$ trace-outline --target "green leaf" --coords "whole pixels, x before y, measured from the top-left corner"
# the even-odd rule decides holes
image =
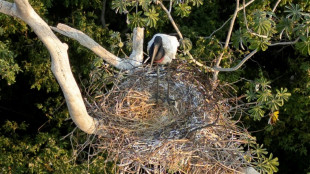
[[[147,15],[146,21],[146,25],[151,27],[155,27],[156,25],[156,23],[159,19],[159,13],[157,13],[154,7],[155,6],[152,6],[152,10],[151,8],[148,12],[143,13],[145,14],[146,17]]]
[[[147,11],[150,4],[151,4],[152,0],[140,0],[138,1],[140,6],[141,6],[144,11]]]
[[[232,35],[232,39],[231,37],[233,44],[233,46],[238,49],[239,49],[239,45],[243,51],[244,50],[245,50],[244,46],[247,46],[247,38],[244,33],[244,31],[239,28],[239,30],[235,31]]]
[[[266,102],[272,99],[272,95],[271,90],[267,89],[266,90],[260,91],[258,92],[257,99],[258,97],[257,101],[260,102]]]
[[[256,93],[251,89],[249,90],[247,90],[246,93],[246,98],[248,102],[253,101],[258,98],[256,98]]]
[[[4,43],[0,41],[0,76],[7,81],[8,85],[15,83],[15,79],[17,74],[22,71],[17,63],[16,64],[14,58],[17,56],[11,51],[10,51]]]
[[[130,26],[132,29],[136,27],[143,27],[145,24],[145,19],[141,17],[142,13],[142,11],[137,12],[139,13],[133,13],[133,15],[128,14],[128,18],[130,22]]]
[[[252,50],[258,49],[256,50],[260,51],[258,50],[266,51],[268,49],[268,45],[270,45],[269,38],[265,39],[266,38],[256,37],[254,38],[248,39],[248,40],[250,44],[249,48]]]
[[[300,18],[301,20],[302,14],[303,9],[297,4],[296,5],[292,4],[288,5],[290,6],[285,6],[286,10],[283,11],[289,14],[285,17],[288,18],[289,18],[293,20],[294,21],[298,21]]]
[[[273,23],[272,18],[267,17],[267,13],[262,11],[256,11],[254,14],[254,21],[253,28],[256,33],[260,35],[263,35],[268,36],[275,32],[274,31],[272,27],[274,26],[274,21]]]
[[[277,28],[277,29],[280,34],[280,38],[281,40],[282,36],[284,32],[286,36],[288,39],[291,39],[291,36],[293,32],[294,26],[294,21],[291,19],[286,18],[282,18],[282,20],[278,23]]]
[[[291,93],[287,92],[287,88],[281,88],[280,90],[276,89],[277,95],[276,93],[276,98],[284,101],[288,101],[288,100],[291,95]]]
[[[301,36],[300,39],[301,37],[301,42],[298,42],[296,45],[296,49],[300,51],[302,54],[307,55],[307,54],[310,55],[310,37]]]
[[[191,6],[187,6],[189,5],[185,3],[179,3],[177,7],[176,5],[176,12],[178,16],[184,17],[188,17],[191,12]]]
[[[117,14],[118,12],[121,14],[125,13],[124,14],[128,13],[127,8],[127,6],[130,4],[126,1],[122,0],[113,0],[112,3],[112,9],[114,9]]]
[[[193,6],[195,6],[200,7],[198,6],[203,5],[203,0],[192,0]]]
[[[261,105],[257,105],[255,106],[251,109],[249,110],[250,116],[254,118],[254,120],[261,120],[261,119],[264,115],[265,111],[263,111],[263,107]]]

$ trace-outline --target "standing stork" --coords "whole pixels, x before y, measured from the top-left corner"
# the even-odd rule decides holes
[[[152,68],[153,62],[157,64],[156,70],[157,68],[157,89],[156,100],[158,103],[159,83],[159,73],[158,64],[163,65],[164,65],[168,64],[168,68],[167,73],[169,77],[170,62],[175,58],[179,44],[178,40],[175,36],[171,36],[164,34],[155,34],[152,39],[148,42],[147,50],[151,59],[151,64],[150,69]],[[167,100],[169,104],[169,80],[168,82],[167,95]]]

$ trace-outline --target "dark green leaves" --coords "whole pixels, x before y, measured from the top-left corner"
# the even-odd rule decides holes
[[[272,19],[268,17],[267,18],[267,13],[262,11],[258,11],[254,13],[254,21],[253,28],[254,32],[260,35],[268,36],[274,32],[272,27],[275,25]]]
[[[183,3],[179,3],[175,8],[177,15],[183,17],[188,17],[191,12],[191,6],[187,5],[189,4]]]
[[[0,40],[0,76],[7,81],[8,85],[10,85],[15,82],[16,74],[17,74],[22,71],[21,70],[17,63],[16,64],[14,58],[16,57],[14,53],[8,49],[6,45],[2,42]]]
[[[296,5],[292,4],[289,4],[291,5],[284,7],[287,9],[283,12],[285,12],[289,14],[285,17],[291,19],[295,21],[298,21],[300,18],[301,20],[302,14],[303,9],[297,4]]]
[[[156,26],[156,23],[159,19],[158,15],[159,17],[159,15],[156,11],[154,6],[152,6],[152,9],[148,9],[150,10],[144,13],[145,15],[146,17],[147,15],[146,21],[146,25],[151,27],[151,28]]]
[[[269,110],[272,112],[279,110],[279,109],[282,105],[283,107],[284,101],[288,101],[288,100],[291,95],[287,90],[286,88],[281,88],[280,90],[276,89],[276,93],[274,95],[271,89],[270,82],[266,79],[262,77],[261,78],[256,80],[250,84],[250,88],[246,91],[246,98],[248,102],[254,102],[254,105],[249,111],[250,116],[255,120],[261,120],[262,117],[265,117],[265,111]]]
[[[129,24],[132,29],[136,27],[143,27],[145,22],[145,19],[140,15],[142,15],[142,11],[137,12],[139,13],[133,13],[132,15],[128,14],[128,18],[130,22],[130,24]]]
[[[307,54],[310,55],[310,37],[303,36],[299,37],[301,38],[301,42],[298,42],[296,45],[296,47],[302,54],[307,55]]]
[[[127,7],[129,4],[130,3],[124,0],[113,0],[112,3],[112,9],[114,9],[116,13],[124,14],[128,13],[127,8]]]

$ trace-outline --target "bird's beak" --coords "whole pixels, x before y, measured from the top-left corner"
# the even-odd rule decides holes
[[[151,70],[155,57],[159,49],[159,44],[158,43],[154,43],[154,47],[151,61],[150,70]]]

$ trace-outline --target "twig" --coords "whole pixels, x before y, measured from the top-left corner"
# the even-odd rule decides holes
[[[228,47],[232,32],[233,28],[238,12],[240,8],[239,7],[239,0],[236,0],[236,6],[235,11],[232,18],[226,39],[225,45],[223,49],[225,50]],[[218,67],[220,64],[224,54],[224,51],[223,51],[218,58],[216,63],[215,67]],[[213,75],[213,80],[216,81],[218,77],[218,71],[215,71]],[[244,7],[246,7],[245,5]]]
[[[273,43],[268,46],[273,46],[286,45],[291,45],[296,44],[299,40],[301,38],[298,37],[295,41],[287,42],[283,42]]]
[[[211,33],[208,37],[203,37],[206,39],[211,38],[216,32],[220,30],[230,21],[232,17],[229,18],[229,19],[224,22],[224,24],[221,24],[223,25]]]
[[[282,0],[278,0],[273,8],[272,12],[274,13],[277,7],[281,1]]]
[[[250,58],[257,52],[257,49],[254,50],[243,59],[239,64],[232,68],[224,68],[214,67],[213,69],[217,71],[223,72],[236,71],[238,69]]]
[[[242,7],[238,8],[238,11],[242,10],[242,9],[247,7],[249,5],[255,1],[256,0],[252,0],[250,1],[244,5]]]
[[[157,1],[157,5],[158,3],[161,7],[166,13],[167,14],[170,21],[174,28],[178,34],[181,40],[182,38],[183,40],[183,37],[181,33],[173,19],[170,13],[167,9],[162,3],[161,1]]]

